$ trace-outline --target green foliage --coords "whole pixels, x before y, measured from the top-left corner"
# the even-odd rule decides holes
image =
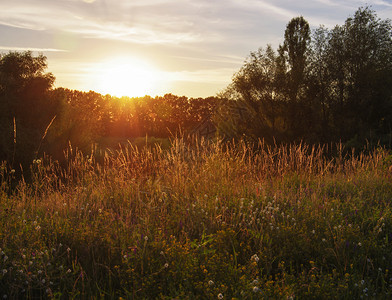
[[[0,170],[0,296],[6,295],[10,298],[80,298],[167,299],[178,298],[201,299],[231,298],[238,299],[297,298],[358,298],[363,297],[386,298],[391,296],[391,238],[392,230],[390,153],[380,148],[372,152],[344,156],[338,144],[337,156],[330,156],[326,147],[310,147],[306,145],[269,147],[261,142],[258,147],[244,142],[237,144],[207,143],[191,146],[175,138],[167,151],[158,145],[139,148],[131,144],[105,154],[101,164],[95,155],[87,156],[71,148],[67,151],[66,164],[62,167],[47,157],[33,160],[31,185],[19,180],[13,192],[9,186],[16,179],[5,163]]]
[[[220,95],[231,103],[220,107],[220,115],[225,116],[217,120],[218,126],[232,137],[240,137],[245,134],[251,137],[264,138],[269,142],[272,138],[279,142],[304,140],[311,143],[318,142],[343,141],[355,147],[361,147],[367,143],[375,145],[379,142],[385,145],[391,146],[392,94],[392,38],[390,34],[392,28],[391,21],[378,19],[375,12],[366,7],[357,9],[353,17],[348,18],[343,26],[338,25],[329,30],[322,26],[311,33],[307,22],[301,17],[293,18],[287,25],[284,36],[284,42],[276,53],[268,46],[266,51],[252,53],[241,69],[234,75],[232,84]],[[244,117],[239,117],[234,107],[244,107]]]

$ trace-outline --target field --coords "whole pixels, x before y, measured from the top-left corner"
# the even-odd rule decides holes
[[[256,147],[243,143],[227,146],[220,142],[187,144],[181,139],[174,139],[168,151],[156,146],[141,147],[125,146],[119,150],[87,156],[69,147],[62,165],[45,157],[32,162],[32,178],[31,182],[17,181],[18,173],[3,164],[0,173],[0,298],[31,298],[186,299],[344,299],[375,298],[386,299],[392,297],[392,155],[382,148],[361,153],[345,152],[340,145],[317,147],[302,145],[268,147],[261,142]]]

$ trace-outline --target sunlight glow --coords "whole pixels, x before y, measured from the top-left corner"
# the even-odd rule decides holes
[[[122,96],[137,97],[148,95],[154,95],[157,91],[160,79],[162,76],[161,72],[156,69],[151,65],[139,59],[126,57],[128,58],[118,58],[104,62],[98,65],[91,70],[91,76],[93,79],[93,89],[104,94],[108,94],[120,97]]]

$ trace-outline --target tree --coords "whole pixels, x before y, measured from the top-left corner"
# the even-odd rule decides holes
[[[376,138],[376,134],[384,134],[391,132],[392,72],[392,30],[391,21],[378,19],[375,12],[367,8],[359,8],[352,17],[348,18],[343,26],[337,26],[330,32],[329,45],[326,56],[327,62],[326,66],[331,80],[331,107],[333,115],[334,126],[339,138],[345,141],[356,137],[363,140]]]
[[[46,57],[42,55],[34,57],[31,52],[12,52],[0,56],[0,126],[4,137],[1,141],[1,159],[11,162],[15,159],[15,162],[26,164],[31,161],[38,149],[41,139],[44,134],[46,128],[55,114],[57,103],[51,102],[48,96],[55,79],[51,73],[45,73],[45,69],[47,68]],[[17,135],[16,146],[13,142],[14,128],[15,129],[13,120],[15,120]]]
[[[245,134],[253,138],[262,137],[270,141],[282,135],[284,126],[283,121],[280,117],[280,113],[284,102],[284,96],[279,89],[278,74],[277,55],[269,44],[265,50],[261,48],[257,51],[250,54],[243,67],[234,75],[232,83],[228,87],[220,96],[228,100],[223,102],[226,107],[220,107],[218,117],[221,120],[219,126],[226,131],[232,131],[230,135],[237,136],[241,136]],[[234,126],[228,126],[227,122],[232,122]]]
[[[312,114],[311,118],[312,124],[307,128],[311,128],[312,132],[308,136],[310,135],[314,141],[318,141],[327,142],[330,137],[330,94],[331,85],[327,62],[327,52],[329,40],[329,31],[323,26],[321,26],[313,32],[311,42],[308,65],[309,63],[308,71],[306,75],[307,91],[306,97],[308,105],[308,107],[312,107]]]
[[[294,18],[287,24],[284,36],[284,43],[279,48],[279,60],[281,77],[285,78],[284,82],[286,85],[283,90],[287,93],[287,114],[288,132],[292,139],[302,136],[307,126],[302,122],[310,118],[309,114],[306,110],[308,107],[303,102],[306,88],[305,81],[305,74],[308,61],[308,55],[310,40],[310,28],[308,23],[302,16]]]
[[[298,93],[300,86],[304,80],[304,73],[307,62],[307,55],[310,39],[310,28],[308,23],[302,16],[294,18],[287,24],[284,36],[284,42],[282,48],[284,57],[285,57],[288,63],[289,92],[290,100],[294,102],[297,101]]]

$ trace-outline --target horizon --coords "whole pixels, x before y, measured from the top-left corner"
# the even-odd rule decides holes
[[[191,98],[214,96],[230,84],[233,75],[240,69],[250,52],[270,44],[275,50],[283,40],[284,30],[291,18],[301,15],[308,21],[313,30],[322,24],[329,28],[341,24],[361,6],[370,6],[381,19],[392,17],[392,1],[340,1],[320,0],[310,3],[303,1],[298,2],[254,0],[238,1],[234,0],[225,2],[200,0],[196,2],[181,2],[173,0],[162,0],[134,1],[130,4],[121,0],[110,4],[104,0],[63,0],[54,2],[46,0],[17,0],[0,4],[0,53],[12,51],[31,51],[35,54],[40,52],[47,57],[48,69],[56,77],[55,86],[84,91],[90,91],[117,96],[140,97],[147,95],[154,97],[170,93]]]

